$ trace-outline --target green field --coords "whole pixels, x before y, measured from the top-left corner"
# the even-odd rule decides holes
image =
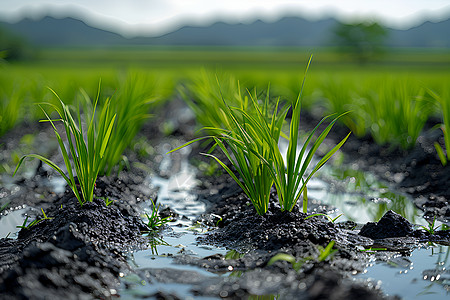
[[[66,103],[76,103],[82,88],[91,98],[95,97],[100,79],[102,97],[113,96],[122,90],[133,85],[133,80],[145,81],[138,88],[160,100],[171,100],[183,90],[190,98],[211,97],[212,104],[217,85],[215,77],[228,83],[232,91],[237,92],[237,82],[244,93],[246,88],[265,91],[270,83],[270,95],[293,101],[298,95],[306,64],[312,52],[299,48],[208,48],[202,49],[190,47],[178,48],[154,47],[150,48],[80,49],[49,49],[38,52],[36,60],[0,64],[0,117],[1,121],[0,134],[4,134],[19,123],[44,118],[43,114],[35,104],[44,101],[56,101],[47,87],[51,87]],[[342,121],[358,136],[369,134],[380,144],[388,144],[407,149],[413,147],[425,123],[432,117],[445,123],[442,102],[448,103],[450,92],[450,55],[448,51],[399,50],[386,53],[369,63],[362,65],[353,62],[350,57],[325,49],[315,50],[311,66],[308,72],[303,97],[303,106],[323,115],[351,111]],[[432,95],[440,97],[443,101],[437,101]]]

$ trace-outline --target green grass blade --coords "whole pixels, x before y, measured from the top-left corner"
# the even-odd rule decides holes
[[[434,145],[439,158],[443,166],[446,166],[447,164],[447,157],[446,157],[444,152],[442,148],[439,144],[440,143],[435,142]]]
[[[103,138],[103,140],[101,146],[100,153],[100,157],[103,157],[105,150],[108,144],[109,138],[110,138],[114,123],[116,116],[116,114],[115,114],[112,119],[109,125],[106,133]]]
[[[194,143],[198,141],[206,139],[213,138],[213,136],[204,136],[206,137],[202,137],[194,139],[180,146],[173,149],[166,153],[167,154],[169,154],[181,149]]]

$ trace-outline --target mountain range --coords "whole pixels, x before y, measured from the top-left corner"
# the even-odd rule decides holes
[[[148,37],[142,36],[131,38],[126,38],[117,33],[96,28],[88,25],[80,20],[68,17],[60,19],[48,16],[39,20],[25,19],[13,24],[0,21],[0,28],[20,36],[33,45],[40,47],[75,47],[106,46],[147,45],[177,45],[184,46],[188,45],[207,46],[289,46],[314,47],[333,46],[333,32],[339,22],[332,18],[315,21],[306,20],[299,17],[286,17],[274,22],[270,23],[259,20],[249,24],[230,24],[222,22],[218,22],[208,26],[185,26],[172,32],[156,37]],[[450,19],[434,23],[427,21],[420,25],[406,30],[387,28],[386,46],[393,47],[417,47],[450,48]]]

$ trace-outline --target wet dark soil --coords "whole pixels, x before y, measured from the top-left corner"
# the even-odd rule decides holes
[[[450,231],[438,231],[432,234],[414,225],[395,213],[389,211],[378,223],[356,224],[351,222],[333,223],[321,216],[309,218],[296,207],[292,212],[281,212],[273,192],[268,213],[263,216],[258,216],[248,199],[228,177],[220,171],[213,176],[203,176],[201,185],[198,191],[199,199],[207,204],[207,210],[197,221],[212,228],[207,234],[199,235],[199,243],[221,245],[233,251],[227,256],[218,254],[202,258],[181,254],[174,258],[176,262],[195,265],[211,272],[227,275],[216,277],[210,277],[189,271],[172,272],[168,269],[141,269],[137,275],[148,282],[160,282],[189,284],[194,295],[234,299],[241,299],[253,295],[276,295],[284,299],[382,299],[389,298],[368,282],[355,282],[351,276],[362,271],[371,258],[365,249],[382,247],[386,253],[397,252],[408,253],[419,244],[432,241],[450,245]],[[9,299],[93,299],[108,299],[117,297],[118,282],[123,274],[134,272],[126,262],[128,251],[148,246],[148,242],[141,232],[148,230],[139,217],[139,202],[155,197],[155,192],[142,183],[147,175],[142,164],[153,170],[157,169],[158,157],[150,155],[143,157],[134,151],[127,154],[131,167],[118,176],[98,179],[94,201],[81,206],[68,190],[62,195],[52,193],[50,186],[41,187],[40,183],[53,174],[38,164],[34,176],[29,179],[23,178],[16,181],[22,188],[14,193],[4,187],[0,188],[3,194],[13,195],[10,208],[25,204],[35,208],[30,220],[39,215],[42,207],[49,218],[28,229],[22,229],[17,239],[5,238],[0,239],[0,298]],[[369,138],[357,139],[352,136],[343,149],[348,161],[362,170],[369,170],[413,195],[415,203],[428,216],[434,216],[443,221],[449,221],[449,167],[443,168],[431,148],[434,141],[440,137],[427,132],[413,150],[407,152],[373,144]],[[156,120],[151,124],[146,126],[141,133],[153,146],[161,142],[162,136],[156,125],[161,120]],[[180,121],[172,132],[178,139],[189,140],[194,130]],[[291,263],[281,260],[269,265],[269,260],[278,253],[290,254],[298,264],[294,267]],[[141,296],[156,299],[179,299],[178,295],[162,292]],[[2,150],[12,149],[20,136],[8,135]],[[332,240],[336,252],[324,258],[320,255]],[[108,208],[100,197],[108,197],[115,201]],[[337,129],[337,138],[345,131]]]
[[[236,250],[239,255],[230,257],[216,256],[197,259],[187,256],[178,257],[179,263],[190,263],[204,268],[212,272],[241,272],[231,279],[223,279],[216,284],[216,288],[238,299],[240,295],[255,294],[274,294],[286,299],[384,299],[383,294],[369,285],[350,280],[351,276],[364,270],[371,257],[365,250],[373,248],[382,248],[385,253],[400,252],[406,255],[420,244],[432,241],[449,245],[450,239],[450,231],[437,231],[432,235],[422,228],[418,228],[396,213],[389,210],[378,223],[370,222],[361,227],[351,222],[333,223],[322,216],[308,218],[296,206],[292,212],[281,211],[273,193],[268,212],[262,216],[257,215],[253,206],[249,205],[247,197],[235,187],[233,195],[229,187],[225,187],[215,196],[209,197],[210,205],[208,210],[198,221],[213,226],[219,226],[214,230],[199,237],[200,243],[219,245]],[[296,261],[305,261],[298,271],[294,271],[292,264],[282,260],[269,266],[267,262],[278,253],[285,253],[294,257]],[[332,241],[336,241],[333,248],[338,251],[323,262],[318,259],[321,252]],[[197,289],[197,294],[202,295],[210,295]],[[275,278],[280,278],[278,282],[274,282]],[[222,193],[228,196],[222,198]]]
[[[48,218],[28,228],[23,228],[16,239],[5,238],[0,240],[0,294],[2,299],[75,299],[108,298],[114,295],[121,273],[129,269],[125,259],[127,251],[146,247],[148,242],[141,233],[150,229],[139,219],[136,209],[136,199],[125,203],[126,197],[131,195],[129,188],[120,180],[113,181],[104,177],[97,180],[96,196],[93,201],[80,206],[77,199],[68,191],[54,203],[48,206],[45,212]],[[102,197],[116,198],[120,190],[120,199],[107,207]],[[134,201],[135,207],[131,206]]]

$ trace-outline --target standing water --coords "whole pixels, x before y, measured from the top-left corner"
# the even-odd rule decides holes
[[[193,221],[205,210],[205,206],[191,190],[196,186],[195,168],[189,165],[187,158],[190,148],[183,148],[183,158],[179,172],[172,174],[167,179],[156,176],[149,178],[149,184],[159,188],[158,200],[161,204],[169,206],[182,217],[176,223],[169,223],[172,230],[167,230],[162,233],[164,243],[157,246],[157,253],[151,249],[134,253],[130,261],[136,272],[122,278],[120,294],[122,298],[129,299],[145,296],[163,294],[176,295],[182,299],[199,298],[191,292],[192,285],[170,282],[157,275],[163,272],[178,273],[188,277],[210,278],[219,276],[196,266],[176,263],[175,256],[185,254],[199,258],[226,253],[226,249],[198,244],[196,239],[205,228],[193,225]],[[393,210],[407,218],[411,223],[423,225],[427,222],[420,217],[420,212],[406,195],[394,192],[386,185],[376,180],[374,176],[351,168],[344,170],[340,168],[325,167],[316,179],[311,180],[308,186],[308,193],[312,202],[332,208],[327,211],[332,216],[344,215],[338,221],[350,220],[360,223],[379,220],[387,210]],[[365,281],[372,285],[379,286],[386,294],[399,296],[406,299],[434,299],[448,295],[449,285],[448,261],[449,247],[433,245],[412,251],[407,257],[397,254],[382,255],[383,259],[374,259],[363,273],[355,276],[355,280]],[[167,156],[160,165],[164,168],[168,168],[171,162]]]
[[[161,232],[161,240],[156,241],[156,248],[134,252],[130,256],[129,262],[135,271],[127,275],[121,274],[121,285],[118,292],[124,300],[162,294],[176,295],[183,299],[209,299],[205,297],[200,298],[192,292],[192,281],[223,276],[228,276],[211,273],[200,267],[178,263],[175,258],[181,254],[199,258],[217,254],[226,255],[227,249],[201,244],[195,239],[207,229],[200,224],[194,224],[195,219],[205,211],[205,205],[197,199],[193,189],[197,184],[195,168],[188,163],[189,147],[179,151],[183,157],[178,173],[165,172],[169,177],[152,176],[148,178],[147,184],[159,189],[158,202],[164,206],[168,206],[180,215],[177,221],[169,223],[170,228]],[[388,185],[377,181],[375,177],[354,168],[325,166],[315,179],[311,180],[308,186],[308,194],[313,207],[325,206],[325,210],[333,217],[343,214],[337,221],[351,220],[361,224],[371,221],[378,221],[388,209],[394,210],[415,224],[427,225],[407,195],[393,192]],[[442,299],[449,296],[450,284],[449,246],[436,245],[434,244],[421,247],[407,254],[390,252],[374,254],[373,260],[362,274],[355,275],[355,280],[368,282],[372,285],[380,287],[383,292],[389,295],[397,295],[405,299]],[[8,234],[13,238],[18,230],[17,225],[23,224],[25,208],[3,210],[0,219],[0,233],[2,238]],[[162,171],[170,169],[171,161],[169,156],[163,155],[168,149],[161,147],[162,161],[160,167]],[[165,273],[190,278],[184,283],[175,283],[158,274]],[[8,202],[7,195],[1,195],[1,204]],[[151,214],[151,206],[143,209]]]

